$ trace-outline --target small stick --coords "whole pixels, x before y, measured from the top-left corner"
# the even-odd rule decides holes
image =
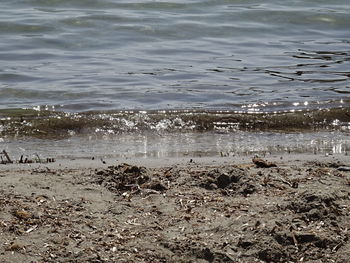
[[[13,162],[10,158],[6,151],[4,150],[3,149],[3,154],[4,154],[6,158],[8,163],[13,163]]]
[[[292,238],[295,246],[297,250],[299,250],[298,245],[298,244],[294,231],[292,231]]]
[[[38,154],[36,153],[34,154],[37,156],[39,163],[43,163],[42,162]]]

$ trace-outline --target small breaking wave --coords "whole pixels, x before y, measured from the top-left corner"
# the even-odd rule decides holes
[[[290,132],[331,130],[350,131],[350,107],[346,107],[326,109],[302,109],[297,111],[279,112],[260,112],[216,110],[188,110],[116,111],[83,112],[75,113],[55,111],[50,108],[43,108],[37,107],[33,109],[10,109],[0,110],[0,136],[27,136],[43,138],[49,138],[68,137],[74,135],[142,133],[147,132],[161,133],[190,132],[204,132],[208,131],[219,132],[250,131],[267,131]]]

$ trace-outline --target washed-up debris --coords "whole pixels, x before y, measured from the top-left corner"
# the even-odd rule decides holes
[[[349,238],[349,189],[348,174],[335,167],[312,165],[307,166],[299,163],[283,163],[275,169],[252,168],[255,164],[212,164],[202,165],[197,162],[158,168],[149,168],[126,164],[122,164],[98,170],[87,168],[83,170],[58,170],[60,176],[46,176],[49,170],[44,168],[32,172],[32,176],[18,175],[12,180],[1,175],[0,182],[4,186],[0,191],[0,231],[3,243],[0,247],[0,261],[14,262],[17,256],[29,256],[31,261],[41,263],[72,262],[150,262],[154,263],[197,262],[262,262],[269,263],[292,262],[347,262],[350,255]]]
[[[343,171],[350,172],[350,167],[348,166],[344,166],[336,168],[339,170],[337,171]]]
[[[114,166],[109,166],[108,169],[96,171],[96,174],[94,178],[94,182],[103,185],[111,191],[116,193],[121,194],[127,195],[126,191],[129,191],[135,194],[143,192],[153,192],[148,190],[153,190],[159,192],[167,191],[167,187],[147,169],[145,167],[141,167],[125,164]]]
[[[7,150],[3,150],[0,154],[1,162],[1,164],[12,163],[13,163],[13,162],[6,151]],[[4,155],[5,159],[3,157]]]
[[[5,250],[8,251],[19,251],[25,248],[22,244],[15,242],[14,242],[10,244],[5,247]]]
[[[57,174],[57,171],[56,170],[52,170],[47,167],[43,168],[40,167],[40,168],[33,169],[31,173],[32,174],[41,174],[39,173],[46,174]]]
[[[308,166],[314,167],[329,168],[339,168],[345,166],[346,166],[343,162],[337,161],[329,162],[313,161],[308,161],[304,164]]]
[[[23,210],[15,210],[13,213],[13,215],[22,220],[27,220],[31,218],[32,218],[32,214],[30,212]]]
[[[252,161],[256,166],[258,168],[266,168],[277,167],[277,165],[275,163],[269,162],[260,158],[256,156],[252,159]]]
[[[55,162],[55,159],[50,157],[48,157],[44,159],[40,158],[39,154],[35,153],[36,158],[35,159],[31,159],[22,155],[20,157],[18,160],[19,161],[13,161],[10,157],[6,150],[2,150],[4,151],[0,152],[0,164],[4,164],[17,163],[22,164],[41,163],[51,163]]]
[[[257,187],[257,183],[258,183],[256,179],[248,175],[246,171],[241,169],[235,168],[231,168],[230,170],[224,171],[216,169],[210,171],[204,174],[201,185],[202,186],[209,190],[213,190],[217,189],[228,190],[227,194],[242,194],[246,196],[256,191]]]

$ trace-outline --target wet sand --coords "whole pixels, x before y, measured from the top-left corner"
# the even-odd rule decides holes
[[[0,248],[0,262],[340,262],[346,262],[350,255],[350,158],[346,155],[291,155],[262,156],[270,165],[265,166],[263,162],[252,161],[253,156],[212,158],[125,159],[93,160],[84,159],[68,160],[58,160],[54,163],[42,164],[12,164],[0,165],[0,237],[2,241]]]

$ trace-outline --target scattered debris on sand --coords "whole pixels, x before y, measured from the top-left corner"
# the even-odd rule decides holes
[[[0,154],[1,164],[12,163],[13,163],[12,159],[11,159],[6,151],[7,150],[3,150]]]
[[[6,150],[2,150],[4,151],[0,152],[0,164],[8,164],[17,163],[21,164],[40,163],[51,163],[55,162],[55,159],[50,157],[43,159],[36,153],[33,155],[35,155],[35,159],[32,159],[23,155],[21,155],[19,159],[15,161],[12,160]]]
[[[256,164],[199,165],[194,162],[162,168],[150,168],[125,164],[117,164],[104,169],[76,170],[72,169],[56,170],[18,174],[2,173],[0,182],[3,187],[0,191],[0,233],[1,239],[0,262],[193,262],[264,262],[268,263],[287,262],[347,262],[350,256],[350,203],[349,172],[337,168],[348,167],[349,163],[342,163],[338,166],[319,162],[306,162],[299,161],[262,166]]]

